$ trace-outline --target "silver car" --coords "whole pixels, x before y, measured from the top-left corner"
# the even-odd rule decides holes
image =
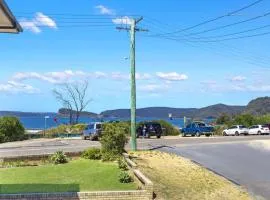
[[[89,124],[88,124],[83,132],[82,137],[84,140],[88,139],[92,140],[96,140],[100,137],[102,130],[102,123],[100,122],[93,122]]]

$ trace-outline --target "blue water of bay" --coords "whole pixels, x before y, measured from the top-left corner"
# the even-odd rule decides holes
[[[51,117],[45,120],[45,118],[43,117],[19,117],[20,120],[26,129],[44,129],[46,125],[46,128],[50,128],[55,127],[62,124],[68,124],[69,122],[69,118],[59,117],[58,116],[56,122],[55,119],[52,115]],[[146,118],[138,117],[136,118],[137,122],[143,121],[160,120],[164,120],[170,123],[175,126],[179,127],[183,127],[183,118],[172,118],[174,119],[166,118]],[[121,121],[126,121],[130,119],[128,118],[101,118],[103,119],[86,117],[81,117],[79,121],[81,123],[99,122],[102,121],[106,122],[114,120]]]

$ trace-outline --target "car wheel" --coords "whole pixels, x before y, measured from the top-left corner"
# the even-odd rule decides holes
[[[161,139],[161,135],[157,135],[158,140],[160,137]]]
[[[186,135],[183,131],[182,136],[182,137],[186,137]]]
[[[198,137],[200,137],[200,134],[197,130],[196,135]]]
[[[239,132],[237,130],[235,133],[235,136],[239,136]]]
[[[261,131],[257,131],[259,132],[256,134],[261,135]]]
[[[227,136],[227,134],[224,130],[223,135],[223,136]]]

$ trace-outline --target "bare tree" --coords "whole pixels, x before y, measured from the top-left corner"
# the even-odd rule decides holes
[[[87,93],[88,85],[89,85],[87,81],[85,81],[85,82],[81,84],[77,83],[68,83],[64,84],[58,89],[54,89],[53,92],[57,100],[62,103],[63,106],[68,109],[69,113],[70,123],[73,123],[73,116],[75,110],[75,123],[78,123],[79,119],[80,116],[83,110],[84,110],[91,100],[87,98],[86,91]]]

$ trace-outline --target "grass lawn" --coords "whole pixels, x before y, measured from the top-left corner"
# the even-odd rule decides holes
[[[56,165],[49,165],[30,167],[4,168],[0,169],[0,193],[12,193],[35,192],[67,192],[90,191],[119,190],[129,190],[137,188],[135,183],[123,184],[118,181],[118,175],[120,171],[116,163],[109,163],[98,161],[80,159],[74,160],[66,164]]]
[[[244,189],[237,186],[225,179],[211,172],[206,169],[191,162],[190,160],[171,154],[164,153],[156,151],[149,152],[131,152],[134,157],[135,162],[137,163],[140,170],[154,182],[154,190],[157,196],[156,200],[179,200],[183,199],[194,200],[208,200],[212,199],[223,200],[247,200],[252,199]]]

